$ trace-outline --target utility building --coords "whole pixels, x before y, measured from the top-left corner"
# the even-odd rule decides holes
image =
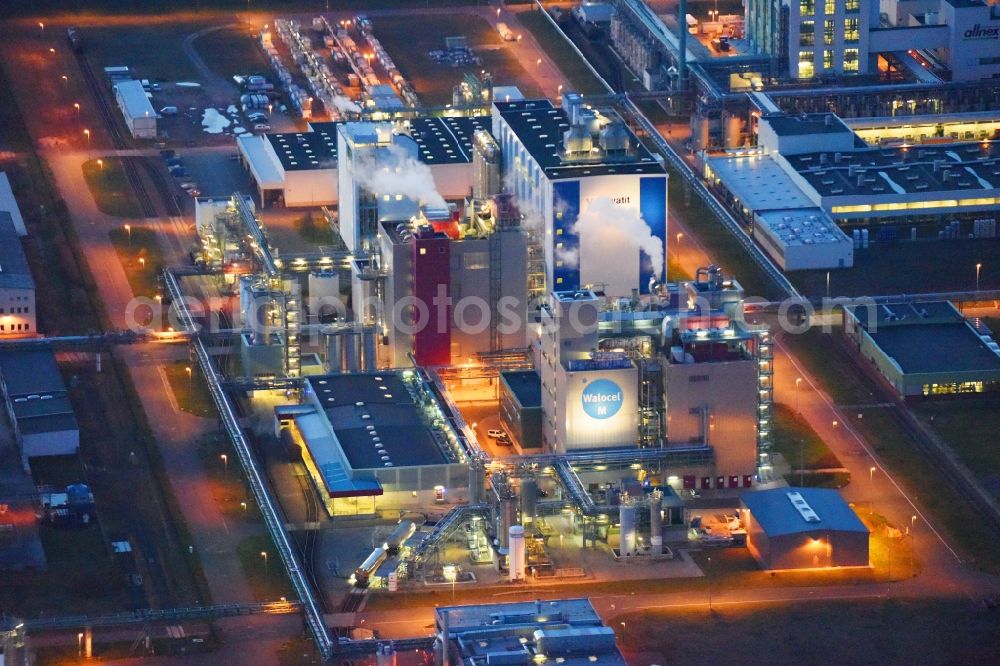
[[[762,568],[771,570],[838,567],[869,567],[869,530],[836,490],[815,488],[776,488],[750,492],[741,494],[741,513],[747,532],[747,547]]]
[[[35,292],[35,284],[15,225],[9,212],[0,211],[0,338],[31,336],[37,334]]]

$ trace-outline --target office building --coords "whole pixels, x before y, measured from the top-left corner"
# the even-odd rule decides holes
[[[0,339],[14,337],[35,336],[37,332],[35,293],[35,284],[15,225],[9,212],[0,211]]]

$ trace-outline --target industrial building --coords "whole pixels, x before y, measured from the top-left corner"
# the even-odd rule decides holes
[[[568,291],[591,286],[610,296],[628,296],[635,287],[648,294],[652,283],[664,281],[667,216],[666,175],[663,165],[647,151],[613,111],[592,109],[579,94],[566,93],[560,108],[545,100],[493,103],[493,135],[501,149],[505,178],[523,213],[541,228],[547,291]]]
[[[116,100],[124,118],[126,126],[133,137],[137,139],[152,139],[157,137],[157,114],[140,80],[129,79],[115,83],[113,87]]]
[[[528,306],[527,287],[527,240],[509,196],[482,201],[473,200],[463,219],[455,220],[449,212],[423,211],[410,219],[381,221],[378,226],[378,274],[382,276],[378,299],[373,303],[354,302],[360,321],[375,324],[383,333],[391,367],[408,366],[410,353],[419,365],[435,366],[461,362],[480,353],[525,347]],[[360,281],[367,277],[361,272],[355,273]]]
[[[512,439],[512,443],[520,453],[541,453],[542,441],[542,397],[540,376],[533,370],[499,372],[499,412],[500,422],[503,429]]]
[[[415,150],[413,157],[431,168],[435,187],[446,199],[461,199],[469,195],[472,185],[471,181],[472,141],[476,130],[489,130],[490,120],[488,116],[453,116],[449,117],[419,117],[397,122],[371,123],[347,123],[339,121],[310,123],[308,132],[243,135],[237,138],[237,148],[261,206],[276,205],[290,207],[339,205],[340,189],[355,181],[353,177],[341,178],[339,171],[339,135],[343,130],[349,147],[350,164],[363,157],[354,153],[355,141],[385,147],[398,141],[392,136],[401,136],[398,142],[409,150]]]
[[[717,266],[699,270],[693,281],[662,285],[648,301],[600,298],[592,291],[553,292],[530,331],[533,359],[541,390],[541,438],[544,451],[565,454],[625,447],[660,448],[688,461],[674,463],[673,468],[684,488],[729,489],[748,487],[770,472],[772,377],[772,344],[766,328],[747,326],[742,320],[743,291],[736,281],[724,279]],[[502,400],[501,423],[519,440],[529,440],[533,429],[515,420],[520,413],[531,414],[514,400]]]
[[[747,533],[747,547],[762,568],[772,570],[840,567],[869,567],[869,530],[836,490],[816,488],[789,488],[785,487],[748,492],[741,494],[741,517]]]
[[[995,237],[998,204],[1000,200],[1000,173],[996,141],[930,143],[871,146],[832,113],[791,115],[769,113],[758,118],[757,147],[702,155],[705,177],[738,215],[754,228],[754,235],[785,269],[847,267],[853,263],[852,247],[859,247],[858,237],[872,229],[875,241],[895,240],[902,235],[910,238]],[[856,233],[852,240],[836,229],[833,222]]]
[[[35,285],[28,262],[23,250],[17,229],[9,212],[0,211],[0,338],[32,336],[37,334],[37,328],[35,294]]]
[[[901,397],[908,398],[960,394],[978,394],[1000,389],[1000,347],[985,326],[966,319],[951,302],[907,303],[844,307],[844,331],[862,357],[871,363]]]
[[[438,638],[439,663],[447,665],[480,666],[499,664],[557,663],[572,666],[598,665],[625,666],[626,662],[616,645],[614,629],[605,626],[589,599],[570,599],[438,607],[435,612],[435,626]]]
[[[807,0],[792,2],[777,0],[750,0],[746,5],[747,39],[751,44],[779,61],[781,69],[791,78],[803,80],[832,75],[844,76],[870,73],[883,66],[887,57],[916,62],[921,68],[930,65],[927,76],[939,80],[934,74],[946,69],[954,81],[989,79],[1000,73],[1000,63],[990,48],[1000,32],[1000,13],[993,4],[980,0],[935,0],[916,2],[901,0],[878,2],[871,0],[847,0],[843,2]]]
[[[12,351],[0,353],[0,377],[5,405],[21,449],[22,458],[27,466],[31,458],[58,455],[72,455],[78,451],[80,439],[79,428],[68,393],[52,351],[48,350]]]
[[[19,237],[27,235],[25,224],[18,205],[13,193],[7,173],[0,170],[0,213],[8,213]]]
[[[375,513],[377,497],[382,497],[381,506],[398,504],[415,492],[432,493],[437,486],[449,489],[467,487],[469,478],[464,437],[444,419],[436,398],[416,370],[380,373],[319,375],[306,378],[303,404],[276,408],[278,426],[284,440],[297,448],[329,515]]]

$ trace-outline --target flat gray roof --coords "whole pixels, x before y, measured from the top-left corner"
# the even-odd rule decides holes
[[[835,113],[812,113],[810,114],[789,114],[765,115],[762,119],[767,121],[778,136],[785,136],[820,134],[828,134],[853,133]]]
[[[337,139],[335,129],[336,123],[324,123],[335,127],[331,131],[319,130],[310,132],[292,133],[281,133],[265,134],[266,138],[277,155],[285,171],[307,170],[327,168],[332,169],[337,168]]]
[[[905,374],[987,371],[1000,371],[1000,356],[990,350],[970,326],[962,323],[936,323],[878,327],[875,332],[869,332],[876,345],[895,360]]]
[[[758,154],[736,155],[727,155],[706,156],[706,163],[730,192],[747,208],[753,211],[772,209],[810,208],[816,205],[771,156]]]
[[[501,378],[515,396],[522,407],[539,407],[541,403],[541,386],[539,374],[532,370],[524,371],[508,371],[500,373]]]
[[[742,502],[749,510],[757,522],[769,537],[815,531],[840,531],[869,533],[869,531],[836,489],[785,487],[744,493],[740,496]],[[819,519],[815,522],[809,522],[788,496],[797,493]]]
[[[53,352],[49,350],[20,350],[0,352],[0,374],[3,378],[8,394],[12,398],[37,394],[64,394],[66,389]]]

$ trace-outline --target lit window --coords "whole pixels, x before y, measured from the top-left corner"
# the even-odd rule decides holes
[[[798,77],[801,79],[811,79],[814,75],[814,63],[812,51],[800,51],[798,69]]]
[[[845,0],[845,10],[849,13],[855,13],[859,12],[860,8],[860,0]]]
[[[859,72],[859,49],[855,48],[846,48],[844,51],[844,72]]]
[[[832,45],[834,41],[835,31],[835,22],[831,19],[826,19],[824,22],[824,36],[823,40],[825,45]]]
[[[829,16],[832,15],[836,12],[836,0],[824,0],[824,13]]]
[[[828,49],[823,51],[823,69],[828,70],[833,68],[833,51]]]
[[[859,41],[860,32],[859,27],[859,18],[855,17],[846,18],[844,22],[844,40],[847,42],[855,42]]]
[[[803,21],[800,25],[800,31],[799,36],[800,42],[800,46],[812,46],[815,42],[815,22],[810,20],[811,21]]]
[[[800,0],[800,15],[805,16],[812,16],[815,12],[815,0]]]
[[[422,255],[426,255],[427,251],[427,249],[422,247],[422,248],[419,249],[419,254]]]

